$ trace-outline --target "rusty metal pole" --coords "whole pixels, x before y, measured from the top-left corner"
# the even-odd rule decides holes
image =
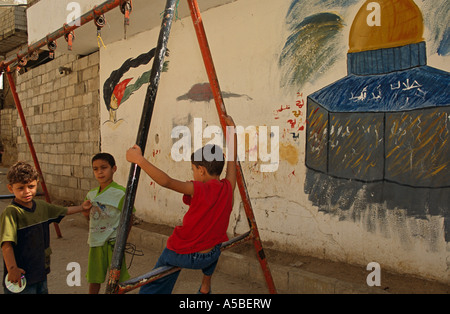
[[[59,29],[26,48],[20,50],[15,54],[0,62],[0,72],[5,72],[9,82],[14,99],[23,127],[30,149],[36,169],[39,173],[41,177],[41,185],[47,202],[51,202],[50,198],[33,144],[31,139],[26,121],[18,95],[15,88],[15,84],[10,72],[11,72],[10,65],[21,60],[41,48],[87,23],[122,4],[123,4],[124,0],[108,0],[83,15],[70,25],[65,24]],[[62,237],[59,226],[55,223],[55,228],[58,238]]]
[[[15,62],[19,61],[27,56],[33,52],[64,36],[69,33],[93,20],[97,17],[102,15],[122,4],[125,0],[108,0],[89,11],[70,24],[65,24],[60,28],[47,36],[27,47],[17,52],[17,54],[12,55],[1,62],[0,63],[0,72],[5,70],[7,66],[11,65]]]
[[[200,48],[204,61],[206,70],[214,97],[222,128],[225,135],[226,129],[226,124],[224,119],[227,115],[226,109],[224,103],[211,53],[197,0],[188,0],[188,5],[189,5],[193,22],[196,32]],[[268,286],[269,292],[273,294],[277,293],[271,273],[265,256],[255,218],[240,163],[236,161],[237,169],[237,182],[238,186],[253,236],[253,240],[258,259],[260,263]]]
[[[51,204],[51,201],[40,166],[31,136],[28,128],[27,123],[18,94],[17,93],[14,80],[12,76],[9,68],[9,66],[5,72],[7,77],[17,110],[22,124],[23,128],[29,147],[34,163],[35,167],[38,172],[40,176],[40,182],[47,202]],[[62,237],[62,235],[58,224],[54,224],[58,239]]]
[[[175,7],[177,0],[167,0],[155,55],[144,105],[137,137],[136,144],[141,147],[144,154],[146,145],[157,94],[160,78],[164,63],[164,59],[167,51],[167,45],[175,11]],[[108,285],[106,291],[107,294],[117,293],[122,264],[129,227],[141,170],[136,164],[132,164],[130,170],[120,222],[117,232],[116,240],[111,264]]]

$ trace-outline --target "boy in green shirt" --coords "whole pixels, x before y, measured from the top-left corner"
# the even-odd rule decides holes
[[[93,157],[92,164],[94,175],[100,186],[88,192],[86,199],[91,201],[93,205],[89,217],[90,222],[88,243],[90,247],[88,263],[88,271],[86,276],[89,283],[89,294],[98,294],[102,284],[105,280],[107,272],[111,262],[115,242],[116,232],[119,225],[126,189],[113,181],[113,176],[117,169],[117,167],[113,156],[107,153],[99,153]],[[130,277],[127,270],[125,260],[123,260],[120,279],[121,282],[126,281]]]
[[[89,210],[92,206],[89,200],[80,205],[67,208],[50,204],[41,200],[34,200],[37,190],[39,173],[30,165],[23,162],[18,162],[10,168],[7,177],[9,190],[15,197],[11,204],[6,207],[0,217],[0,241],[4,262],[4,276],[8,275],[9,282],[21,284],[21,277],[26,276],[26,288],[20,293],[37,294],[48,294],[47,275],[50,271],[50,253],[51,255],[49,225],[54,222],[59,223],[64,216]],[[5,293],[10,293],[4,285]]]

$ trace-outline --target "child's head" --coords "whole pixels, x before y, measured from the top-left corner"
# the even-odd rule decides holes
[[[97,153],[92,159],[92,164],[97,160],[103,160],[107,162],[112,167],[116,166],[116,163],[114,158],[111,154],[107,153]]]
[[[198,150],[191,155],[191,163],[198,168],[199,167],[204,167],[210,176],[220,176],[223,170],[225,164],[225,160],[224,156],[223,151],[218,145],[213,145],[209,144],[204,147]]]
[[[12,185],[16,183],[20,183],[25,184],[36,180],[37,181],[39,177],[39,173],[29,164],[22,161],[19,161],[10,168],[7,174],[7,179],[9,184]]]
[[[15,200],[18,202],[26,205],[26,204],[30,203],[35,196],[37,192],[37,185],[39,177],[39,173],[30,164],[20,161],[19,161],[10,168],[7,174],[8,185],[7,186],[10,192],[15,195]]]
[[[102,188],[110,184],[113,180],[113,176],[117,168],[114,157],[110,154],[106,153],[100,153],[95,155],[92,159],[92,166],[95,178],[99,183]]]

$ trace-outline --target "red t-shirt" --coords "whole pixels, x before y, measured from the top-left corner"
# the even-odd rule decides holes
[[[177,226],[167,242],[167,248],[179,254],[189,254],[209,249],[223,242],[229,241],[226,233],[229,223],[230,216],[232,211],[232,203],[233,193],[230,182],[225,179],[220,181],[216,180],[211,180],[205,183],[194,181],[194,193],[193,197],[186,195],[183,196],[183,201],[186,205],[190,205],[188,211],[184,216],[182,226]]]

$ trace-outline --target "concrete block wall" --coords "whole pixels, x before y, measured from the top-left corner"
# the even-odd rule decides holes
[[[99,98],[99,56],[97,52],[88,56],[80,58],[74,55],[61,55],[53,61],[18,76],[16,85],[30,132],[48,190],[52,200],[66,200],[76,202],[83,200],[87,192],[96,185],[91,168],[91,157],[100,151]],[[20,120],[16,117],[15,125],[17,132],[17,159],[32,162],[32,158],[26,138]],[[66,67],[73,70],[68,74],[60,74],[59,67]]]
[[[16,161],[17,161],[17,136],[18,132],[17,121],[18,117],[17,110],[10,108],[6,108],[1,110],[0,117],[0,130],[2,153],[2,165],[10,165]]]
[[[9,37],[17,31],[22,31],[27,32],[27,22],[26,11],[25,7],[5,7],[0,9],[0,38]]]
[[[0,11],[0,35],[3,39],[6,35],[11,32],[14,32],[14,19],[13,8],[1,8]]]
[[[24,7],[18,7],[14,8],[14,10],[15,30],[20,30],[26,32],[27,30],[27,23],[26,8]]]

